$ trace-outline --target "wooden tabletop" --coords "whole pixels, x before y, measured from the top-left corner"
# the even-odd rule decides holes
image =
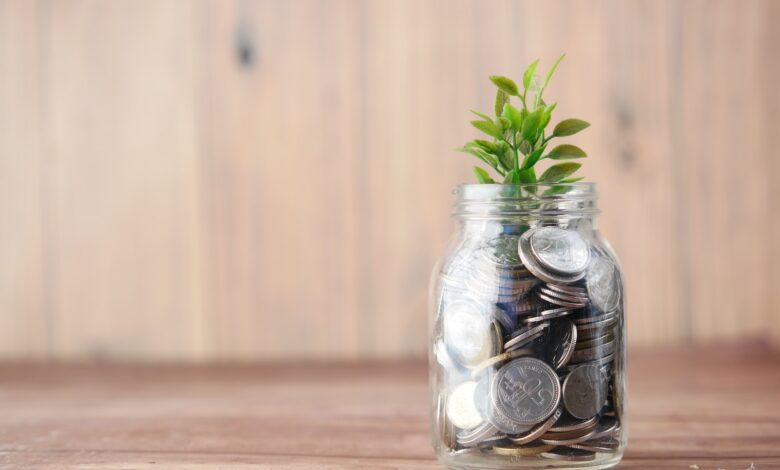
[[[293,469],[440,468],[430,448],[425,364],[362,364],[226,365],[210,366],[95,366],[12,364],[0,365],[0,468],[93,469],[208,469],[289,468]],[[780,468],[780,355],[758,345],[638,353],[629,358],[629,445],[622,469],[724,469],[731,470]]]

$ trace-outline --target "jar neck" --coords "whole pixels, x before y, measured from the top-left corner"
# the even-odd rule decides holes
[[[597,195],[595,183],[563,183],[558,184],[509,185],[491,184],[479,184],[461,185],[454,191],[455,199],[454,215],[467,227],[502,226],[506,227],[543,224],[553,224],[561,226],[573,226],[596,229],[596,218],[600,212],[597,206]]]

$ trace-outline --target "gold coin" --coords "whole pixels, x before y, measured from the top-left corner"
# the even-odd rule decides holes
[[[521,447],[495,446],[491,450],[498,455],[515,456],[535,456],[553,449],[555,446],[544,444],[537,444],[535,445]]]

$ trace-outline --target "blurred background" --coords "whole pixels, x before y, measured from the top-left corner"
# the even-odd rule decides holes
[[[268,0],[264,1],[142,0],[0,0],[0,359],[192,361],[225,360],[408,358],[425,355],[428,277],[451,232],[451,189],[471,179],[472,158],[452,150],[475,136],[469,109],[492,110],[494,89],[487,77],[497,73],[519,78],[527,64],[539,57],[543,71],[564,51],[567,55],[545,95],[558,104],[553,120],[579,116],[593,125],[575,139],[590,154],[581,173],[600,185],[601,230],[620,255],[627,280],[629,346],[659,349],[671,345],[758,340],[780,346],[780,202],[774,177],[780,170],[780,1],[556,1]]]

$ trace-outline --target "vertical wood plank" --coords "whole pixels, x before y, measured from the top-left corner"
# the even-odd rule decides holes
[[[54,243],[53,346],[59,357],[197,358],[205,352],[204,312],[205,296],[203,227],[198,136],[199,89],[198,84],[198,4],[186,1],[104,1],[51,2],[45,26],[48,63],[46,83],[48,131],[44,152],[53,170],[50,182],[52,189]]]
[[[41,357],[47,353],[47,335],[45,305],[46,291],[40,178],[41,174],[40,145],[41,121],[39,88],[40,84],[39,23],[40,10],[38,3],[1,0],[0,5],[0,203],[0,219],[2,226],[0,233],[0,357]]]
[[[357,176],[364,161],[361,121],[361,95],[382,92],[378,89],[365,90],[361,80],[362,32],[360,3],[341,0],[289,2],[274,0],[254,2],[226,2],[210,4],[212,54],[211,58],[209,176],[215,191],[210,216],[217,274],[218,310],[213,322],[218,357],[358,357],[364,320],[373,313],[359,309],[361,242],[364,206]]]
[[[766,175],[768,150],[762,137],[770,132],[761,118],[768,97],[759,92],[760,77],[766,72],[765,64],[774,60],[775,50],[763,55],[761,11],[757,3],[746,9],[743,3],[722,1],[677,4],[680,27],[679,59],[676,68],[678,83],[673,90],[681,134],[673,151],[679,155],[677,170],[683,176],[678,183],[678,201],[685,215],[681,235],[686,246],[687,271],[684,286],[687,290],[692,314],[691,335],[699,341],[710,341],[726,337],[759,336],[765,327],[768,293],[769,234],[770,190]]]

